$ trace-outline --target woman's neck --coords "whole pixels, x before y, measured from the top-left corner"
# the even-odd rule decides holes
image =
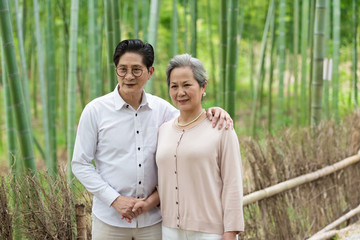
[[[205,113],[204,109],[201,108],[201,106],[195,110],[187,111],[181,111],[180,109],[180,115],[177,120],[177,123],[178,127],[185,127],[192,126],[204,118],[203,113]]]

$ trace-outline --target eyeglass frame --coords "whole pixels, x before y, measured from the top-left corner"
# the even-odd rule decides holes
[[[131,74],[135,77],[141,77],[144,71],[142,67],[134,67],[136,68],[131,68]],[[125,77],[128,73],[128,68],[126,68],[126,71],[124,75],[120,75],[118,72],[118,69],[125,69],[125,67],[115,67],[115,69],[117,76],[121,77]],[[140,70],[141,72],[138,76],[134,74],[134,70]]]

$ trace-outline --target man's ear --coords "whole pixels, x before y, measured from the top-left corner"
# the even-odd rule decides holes
[[[149,73],[151,78],[155,70],[154,66],[152,66],[149,68]]]

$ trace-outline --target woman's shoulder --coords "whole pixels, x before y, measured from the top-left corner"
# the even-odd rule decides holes
[[[174,119],[170,120],[166,122],[165,122],[160,126],[159,130],[166,130],[171,129],[174,121]]]

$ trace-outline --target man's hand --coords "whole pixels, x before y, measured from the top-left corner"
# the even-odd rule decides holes
[[[229,129],[231,127],[232,130],[233,128],[233,121],[230,116],[226,111],[219,107],[214,107],[207,109],[206,113],[207,117],[211,122],[212,120],[212,125],[214,128],[217,124],[218,126],[219,131],[223,126],[224,121],[226,120],[226,124],[225,129]]]
[[[143,201],[143,199],[138,199],[130,197],[124,196],[118,196],[111,205],[113,207],[114,207],[117,212],[122,215],[122,219],[124,219],[129,222],[131,222],[131,218],[132,219],[138,216],[137,212],[133,212],[132,210],[136,203],[140,201]]]
[[[132,209],[133,214],[134,212],[135,217],[140,216],[138,215],[143,214],[150,210],[151,206],[151,205],[147,200],[143,199],[139,200],[141,201],[137,201]],[[128,222],[130,223],[132,222],[131,218],[126,217],[122,216],[122,219],[124,219]]]
[[[236,232],[225,232],[223,235],[222,240],[236,240]]]

